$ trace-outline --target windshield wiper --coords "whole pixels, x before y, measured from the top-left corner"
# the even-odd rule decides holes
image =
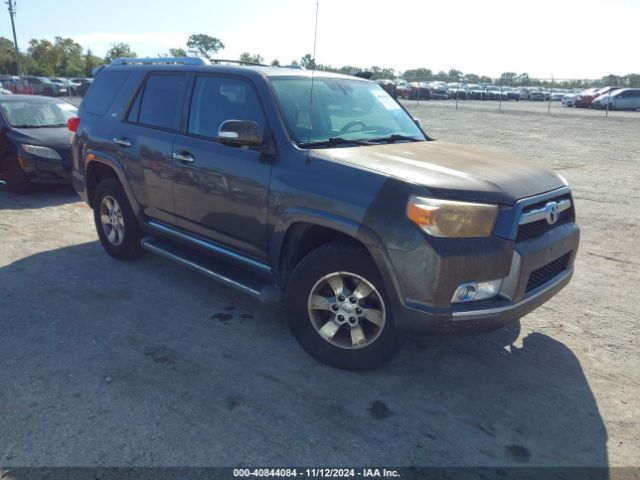
[[[398,134],[393,134],[385,137],[373,138],[366,139],[366,142],[384,142],[391,143],[404,140],[408,141],[417,142],[424,140],[415,137]]]
[[[330,137],[329,139],[321,141],[308,142],[298,144],[302,148],[325,147],[331,147],[343,144],[370,145],[373,144],[367,140],[362,140],[348,139],[341,137]]]

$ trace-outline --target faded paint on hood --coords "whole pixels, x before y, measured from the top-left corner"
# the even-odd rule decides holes
[[[378,145],[312,150],[315,156],[329,160],[342,162],[381,173],[405,181],[424,186],[437,196],[443,198],[497,203],[511,206],[516,200],[566,186],[559,176],[547,170],[530,165],[524,160],[508,154],[484,150],[473,146],[457,145],[439,141],[425,141],[384,144]]]

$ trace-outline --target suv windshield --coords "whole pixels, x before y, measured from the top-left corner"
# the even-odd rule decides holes
[[[311,77],[274,77],[271,81],[290,132],[300,146],[320,146],[324,141],[327,147],[353,142],[364,142],[408,140],[425,140],[425,136],[406,112],[387,92],[376,83],[354,79],[314,77],[313,82],[313,95],[311,99]]]
[[[24,101],[9,101],[0,103],[0,108],[4,117],[9,125],[13,127],[24,128],[67,126],[67,120],[71,117],[77,115],[77,108],[70,104],[65,102],[57,102],[26,100]]]

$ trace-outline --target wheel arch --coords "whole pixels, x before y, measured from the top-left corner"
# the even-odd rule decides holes
[[[292,209],[288,212],[289,221],[274,232],[271,250],[274,266],[277,272],[281,285],[285,286],[292,271],[302,258],[312,251],[320,246],[333,241],[342,240],[353,242],[355,246],[363,248],[371,258],[382,278],[386,289],[393,302],[400,298],[400,288],[391,262],[381,239],[373,230],[355,221],[329,213],[311,209]]]
[[[125,192],[136,217],[140,217],[141,209],[126,179],[126,177],[120,165],[114,162],[97,155],[96,153],[88,152],[87,157],[93,158],[86,163],[85,176],[85,180],[89,205],[94,208],[94,201],[95,189],[101,180],[108,178],[116,178],[122,186]]]

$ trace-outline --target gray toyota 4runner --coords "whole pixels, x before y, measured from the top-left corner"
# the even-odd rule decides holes
[[[73,139],[73,185],[93,209],[97,232],[105,251],[119,260],[134,260],[149,250],[267,302],[284,301],[292,333],[303,348],[316,359],[336,367],[357,370],[378,367],[398,353],[407,331],[438,332],[492,330],[516,320],[547,301],[570,281],[579,240],[571,191],[562,177],[507,155],[430,139],[405,110],[376,83],[353,77],[295,69],[216,65],[198,58],[120,59],[101,69],[70,126],[76,132]]]

